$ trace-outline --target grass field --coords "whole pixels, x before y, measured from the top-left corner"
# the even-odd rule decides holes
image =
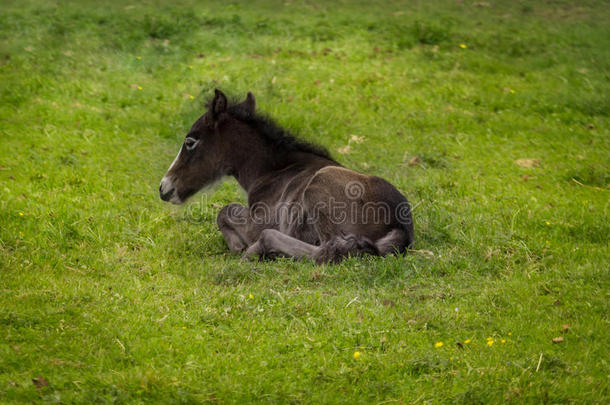
[[[207,2],[75,2],[3,0],[0,23],[0,403],[41,401],[69,403],[149,402],[196,403],[609,403],[610,219],[610,8],[605,1],[514,1],[312,2],[307,1]],[[189,128],[216,87],[239,99],[252,90],[260,108],[299,136],[326,146],[343,165],[389,179],[415,206],[416,250],[404,257],[350,259],[337,266],[287,260],[247,263],[230,253],[214,221],[221,205],[245,200],[234,179],[193,199],[185,208],[161,203],[157,187]]]

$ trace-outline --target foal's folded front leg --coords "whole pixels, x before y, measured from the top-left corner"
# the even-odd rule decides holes
[[[312,245],[273,229],[266,229],[261,232],[259,239],[247,249],[243,257],[245,259],[250,258],[255,255],[264,256],[284,256],[298,258],[298,259],[305,258],[314,259],[321,247]]]
[[[226,241],[231,252],[241,252],[246,249],[249,243],[248,234],[249,218],[247,208],[238,204],[229,204],[221,209],[217,218],[217,224]]]

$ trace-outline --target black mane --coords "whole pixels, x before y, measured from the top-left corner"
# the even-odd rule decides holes
[[[234,118],[247,124],[254,129],[272,146],[280,151],[289,152],[301,152],[308,153],[336,162],[332,157],[326,148],[300,139],[293,135],[287,130],[278,125],[274,120],[267,116],[259,113],[251,114],[243,105],[237,104],[231,104],[228,109],[228,113]]]

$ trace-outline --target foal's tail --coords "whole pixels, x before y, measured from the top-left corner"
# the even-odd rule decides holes
[[[409,232],[409,229],[394,229],[385,236],[376,241],[375,245],[378,250],[380,255],[385,255],[398,252],[399,253],[403,253],[413,244],[413,231]]]
[[[414,240],[414,225],[410,206],[406,199],[402,196],[403,200],[396,208],[395,225],[396,227],[383,237],[379,239],[375,242],[375,245],[381,255],[384,255],[397,252],[402,253],[406,252],[412,245]]]

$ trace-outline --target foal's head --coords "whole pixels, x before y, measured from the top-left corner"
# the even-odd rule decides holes
[[[230,121],[227,98],[220,90],[215,90],[215,96],[210,105],[208,111],[195,122],[186,137],[177,156],[162,179],[159,189],[161,199],[176,204],[181,204],[189,197],[207,185],[212,183],[224,175],[230,174],[231,168],[225,159],[232,145],[230,137],[231,133],[239,130]],[[237,106],[254,114],[255,106],[254,96],[248,92],[247,99]]]

